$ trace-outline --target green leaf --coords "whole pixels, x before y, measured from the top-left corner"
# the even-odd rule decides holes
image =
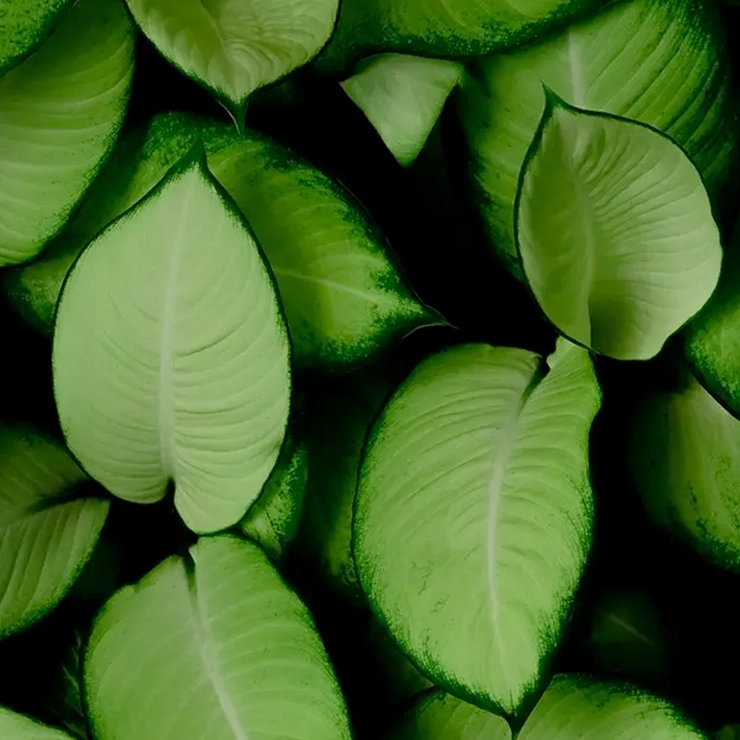
[[[0,0],[0,75],[34,51],[46,38],[64,10],[72,4],[72,0]]]
[[[72,736],[60,730],[46,726],[27,716],[13,712],[0,706],[0,736],[5,740],[72,740]]]
[[[492,0],[482,3],[477,0],[458,0],[453,4],[444,0],[342,0],[337,28],[329,44],[317,61],[323,70],[335,72],[347,69],[363,57],[380,52],[395,52],[435,58],[476,57],[527,43],[604,4],[604,0]]]
[[[740,229],[737,225],[726,249],[719,283],[710,300],[684,330],[684,343],[685,357],[692,371],[706,389],[735,417],[740,418],[740,319]]]
[[[287,547],[297,533],[305,495],[308,472],[308,452],[304,442],[298,443],[292,435],[288,433],[277,462],[260,495],[238,527],[242,534],[260,544],[273,561],[281,561]]]
[[[705,740],[705,736],[666,701],[628,685],[596,681],[590,678],[573,675],[560,675],[554,679],[516,737],[520,740],[661,740]],[[399,725],[392,740],[510,740],[510,731],[502,719],[442,693],[436,693],[420,700]]]
[[[688,373],[684,373],[683,382],[678,389],[652,392],[642,400],[633,415],[629,451],[630,470],[646,509],[653,520],[689,543],[713,563],[740,571],[740,425],[740,421],[731,415]]]
[[[276,81],[315,57],[331,35],[338,10],[338,0],[154,0],[126,0],[133,16],[144,33],[164,56],[187,75],[211,91],[230,112],[239,127],[243,126],[247,98],[255,90]]]
[[[251,738],[309,740],[349,740],[350,734],[343,701],[327,657],[307,609],[287,587],[258,546],[230,536],[200,539],[186,558],[170,557],[136,585],[125,588],[113,597],[97,619],[86,655],[85,678],[87,700],[96,740],[230,740]]]
[[[403,167],[410,166],[419,154],[441,113],[447,98],[460,81],[464,69],[460,63],[450,61],[411,56],[406,54],[382,54],[370,58],[361,63],[353,76],[341,83],[345,92],[364,113],[391,152]]]
[[[146,194],[192,146],[200,133],[204,134],[210,169],[239,204],[255,231],[275,273],[293,339],[295,365],[300,369],[326,369],[341,373],[362,364],[417,327],[441,321],[434,311],[421,304],[405,283],[388,255],[387,243],[372,219],[344,188],[284,148],[251,131],[242,139],[229,128],[187,114],[171,113],[155,117],[141,146],[142,133],[134,132],[122,142],[69,227],[36,262],[7,271],[3,284],[12,304],[36,327],[49,334],[62,281],[77,255],[99,230]]]
[[[492,244],[514,273],[521,277],[514,241],[514,204],[520,170],[539,123],[544,101],[542,83],[579,108],[601,111],[644,122],[670,135],[686,150],[700,172],[711,198],[716,201],[734,163],[738,129],[737,106],[733,96],[723,29],[712,2],[705,0],[627,0],[612,3],[598,14],[541,43],[476,62],[457,99],[469,150],[466,160],[474,198],[487,226]]]
[[[0,78],[0,262],[0,266],[23,262],[38,254],[47,241],[61,230],[74,207],[102,164],[122,123],[129,95],[134,61],[134,28],[120,0],[79,0],[63,17],[52,35],[34,54]]]
[[[188,527],[201,534],[235,525],[257,497],[277,459],[287,422],[290,390],[289,343],[272,280],[250,229],[211,179],[203,164],[186,159],[150,194],[100,234],[83,253],[68,276],[59,301],[53,347],[54,388],[59,416],[69,447],[90,474],[115,495],[133,502],[150,503],[163,499],[170,483],[174,483],[175,506]]]
[[[596,351],[620,360],[645,360],[657,355],[667,338],[689,320],[709,299],[718,282],[722,257],[719,234],[700,175],[688,157],[668,137],[644,125],[616,117],[573,108],[549,94],[543,118],[524,164],[517,196],[516,237],[525,276],[544,313],[565,336]]]
[[[523,350],[472,344],[453,348],[424,360],[391,399],[370,433],[359,480],[354,525],[354,554],[360,581],[372,605],[401,647],[436,684],[485,708],[518,717],[546,677],[547,666],[562,633],[592,540],[593,504],[589,480],[588,439],[591,424],[601,400],[588,352],[562,340],[545,365],[539,355]]]
[[[55,672],[54,691],[50,696],[48,707],[51,716],[72,735],[80,740],[91,740],[88,727],[87,715],[83,695],[83,657],[87,634],[77,627],[70,631],[64,652]]]
[[[439,316],[418,301],[390,259],[386,239],[359,203],[339,184],[273,141],[250,131],[243,140],[224,127],[210,129],[204,133],[211,169],[245,214],[264,249],[276,277],[294,343],[296,365],[300,369],[346,371],[364,363],[419,326],[440,322]]]
[[[57,605],[75,581],[92,552],[108,513],[109,500],[87,496],[80,486],[88,480],[61,444],[43,434],[27,428],[13,428],[0,426],[0,637],[21,630],[43,617]]]

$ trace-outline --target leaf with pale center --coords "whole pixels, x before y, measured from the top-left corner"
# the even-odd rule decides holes
[[[405,54],[381,54],[370,58],[361,63],[350,78],[341,83],[343,89],[353,102],[361,109],[399,163],[405,167],[410,166],[419,154],[439,117],[447,99],[462,77],[463,69],[460,63],[446,60],[417,57]]]
[[[85,687],[88,706],[96,740],[248,740],[351,740],[343,699],[310,613],[278,575],[263,551],[254,544],[228,536],[202,538],[184,558],[171,556],[135,585],[123,589],[110,600],[95,623],[85,660]]]
[[[467,145],[465,165],[471,186],[471,197],[484,220],[491,245],[515,274],[521,277],[514,240],[514,207],[519,174],[541,118],[543,103],[542,83],[578,108],[606,112],[647,123],[676,139],[694,161],[715,205],[729,176],[740,129],[724,30],[714,3],[704,0],[626,0],[610,3],[604,9],[535,44],[474,62],[456,100]]]
[[[90,492],[84,488],[87,478],[60,443],[30,428],[2,426],[0,430],[0,637],[21,630],[42,618],[58,604],[71,587],[92,553],[108,513],[109,501],[105,498],[86,495]]]
[[[287,422],[290,391],[289,342],[273,281],[254,236],[243,218],[222,193],[201,162],[186,158],[143,200],[103,231],[82,253],[67,278],[59,300],[53,346],[54,389],[60,419],[69,447],[89,473],[115,495],[132,502],[151,503],[163,498],[172,482],[176,507],[186,524],[197,533],[217,531],[235,524],[256,499],[278,457]]]
[[[565,336],[600,353],[622,360],[645,360],[656,355],[670,335],[682,327],[709,299],[719,280],[722,252],[719,234],[700,175],[685,153],[668,137],[642,124],[608,115],[574,109],[549,93],[544,114],[523,166],[517,198],[515,233],[524,274],[543,312]]]
[[[134,62],[134,28],[120,0],[80,0],[65,13],[52,34],[33,54],[0,78],[0,266],[24,262],[38,254],[47,242],[62,229],[70,214],[102,164],[122,124],[129,96]]]
[[[593,499],[589,480],[588,443],[591,424],[601,400],[588,352],[561,339],[557,351],[547,361],[530,351],[473,344],[452,348],[422,361],[392,398],[370,432],[359,478],[354,525],[354,553],[359,579],[374,609],[403,650],[440,686],[477,704],[515,717],[521,714],[546,677],[547,666],[560,639],[590,547],[593,523]]]
[[[125,0],[141,30],[165,57],[186,74],[211,91],[230,112],[239,128],[243,127],[247,98],[255,90],[276,81],[314,58],[332,34],[338,10],[338,0]]]

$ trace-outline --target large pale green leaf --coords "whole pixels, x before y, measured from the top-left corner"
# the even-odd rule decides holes
[[[315,57],[328,39],[334,27],[338,8],[338,0],[126,0],[137,23],[162,54],[186,74],[213,92],[231,113],[239,127],[243,126],[247,98],[254,90],[274,82]]]
[[[62,445],[43,434],[31,429],[0,426],[0,636],[22,629],[46,615],[62,598],[73,584],[92,552],[106,518],[109,507],[109,500],[87,496],[88,491],[80,487],[87,479]]]
[[[0,736],[5,740],[73,740],[72,736],[61,730],[46,726],[27,716],[13,712],[5,708],[0,707]]]
[[[630,469],[647,511],[654,520],[688,542],[711,561],[740,571],[740,422],[723,408],[689,373],[684,373],[681,385],[676,389],[652,392],[643,399],[633,415],[630,444]]]
[[[719,284],[711,299],[685,329],[684,334],[685,357],[694,374],[711,394],[736,417],[740,419],[740,229],[737,225],[726,249]]]
[[[435,58],[476,57],[529,42],[604,4],[606,0],[489,0],[485,3],[476,0],[342,0],[337,30],[318,61],[322,69],[333,71],[341,71],[349,68],[362,57],[381,52],[397,52]]]
[[[431,59],[404,54],[381,54],[370,58],[361,63],[353,76],[341,83],[346,93],[363,112],[401,165],[408,166],[416,159],[441,113],[446,100],[461,78],[463,69],[461,64],[447,60]]]
[[[289,343],[273,282],[249,226],[219,191],[202,163],[187,157],[144,199],[106,229],[83,252],[67,278],[59,301],[53,347],[54,388],[60,420],[69,446],[88,472],[114,494],[129,501],[148,503],[164,498],[170,483],[174,484],[175,505],[186,524],[197,533],[215,531],[235,524],[255,500],[276,461],[287,422],[290,388]]]
[[[63,17],[51,36],[38,50],[0,79],[0,265],[20,263],[35,256],[50,238],[60,231],[76,203],[92,180],[109,150],[122,123],[130,90],[134,57],[134,29],[121,0],[79,0]]]
[[[349,740],[350,733],[341,694],[308,610],[288,588],[258,546],[230,536],[200,539],[185,558],[170,557],[135,586],[125,588],[113,597],[97,619],[86,655],[85,679],[87,701],[96,740],[284,740]]]
[[[270,557],[275,561],[280,561],[298,529],[305,495],[308,473],[308,451],[305,443],[297,441],[292,434],[288,434],[277,462],[260,495],[238,526],[242,534],[260,544]]]
[[[42,43],[63,11],[71,4],[73,0],[0,0],[0,74],[19,62]]]
[[[517,197],[516,238],[524,273],[538,303],[557,329],[574,341],[619,360],[646,360],[657,354],[668,337],[690,319],[709,299],[719,278],[722,255],[719,234],[700,175],[685,153],[667,137],[645,125],[609,115],[576,110],[550,94],[538,129],[524,165]]]
[[[463,87],[459,109],[469,148],[469,171],[478,204],[494,246],[516,274],[520,274],[515,255],[514,228],[514,203],[519,173],[538,126],[544,104],[543,83],[563,99],[580,108],[602,111],[645,122],[669,134],[688,152],[701,174],[712,199],[716,199],[734,160],[738,125],[723,34],[712,0],[626,0],[612,3],[600,13],[539,44],[477,61]]]
[[[705,740],[705,736],[666,701],[628,685],[595,681],[589,678],[572,675],[560,675],[554,679],[516,737],[520,740],[638,740]],[[401,722],[391,740],[509,740],[513,735],[503,719],[438,691],[418,701]]]
[[[525,350],[471,344],[450,349],[424,360],[391,399],[370,433],[359,479],[354,526],[354,554],[360,582],[372,605],[402,648],[439,685],[482,706],[517,717],[547,677],[547,666],[560,637],[590,547],[594,505],[589,481],[588,442],[591,423],[601,400],[588,352],[561,339],[557,351],[547,360]]]
[[[145,143],[140,144],[141,133],[134,133],[122,142],[69,227],[36,262],[9,270],[3,285],[12,302],[34,326],[45,332],[51,332],[54,309],[64,276],[83,247],[103,227],[149,191],[195,142],[200,132],[204,135],[210,169],[235,199],[255,231],[275,273],[293,339],[295,364],[300,368],[347,370],[365,361],[422,324],[440,322],[437,315],[418,301],[389,259],[385,239],[358,202],[338,184],[279,145],[251,131],[242,139],[229,126],[212,124],[190,115],[172,113],[156,117],[147,129]]]

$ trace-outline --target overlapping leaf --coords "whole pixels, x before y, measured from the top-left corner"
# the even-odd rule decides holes
[[[73,740],[72,736],[61,730],[46,726],[27,716],[13,712],[4,708],[0,708],[0,735],[5,740]]]
[[[112,144],[122,123],[129,95],[134,59],[134,28],[120,0],[81,0],[66,12],[54,32],[34,54],[0,78],[0,265],[16,264],[33,258],[52,237],[61,230],[70,213],[95,175]]]
[[[343,701],[325,651],[307,610],[285,584],[258,546],[232,537],[201,538],[186,558],[170,557],[137,584],[116,594],[97,619],[86,655],[86,696],[97,740],[202,740],[229,740],[253,738],[268,740],[349,740],[350,733]]]
[[[474,345],[452,348],[422,362],[392,398],[371,431],[359,479],[354,526],[354,554],[361,585],[394,638],[421,669],[443,687],[484,707],[517,717],[546,677],[546,667],[559,639],[590,547],[593,514],[588,461],[588,433],[601,399],[587,352],[562,340],[545,367],[540,356],[523,350]]]
[[[572,108],[550,93],[542,120],[523,167],[517,199],[516,236],[524,274],[542,310],[563,334],[583,345],[620,360],[647,360],[658,353],[667,338],[689,320],[709,299],[719,278],[722,255],[719,234],[699,172],[677,145],[661,133],[633,121]]]
[[[85,250],[69,274],[59,302],[53,345],[54,388],[61,423],[70,448],[89,473],[117,496],[143,504],[160,500],[174,483],[175,505],[186,524],[196,532],[216,531],[235,524],[256,499],[278,457],[288,417],[290,378],[288,339],[274,285],[257,244],[247,224],[220,192],[202,163],[186,158],[141,202],[105,230]]]

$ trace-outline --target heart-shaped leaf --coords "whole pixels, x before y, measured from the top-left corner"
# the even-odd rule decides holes
[[[292,434],[287,434],[278,460],[259,497],[240,524],[239,528],[242,534],[260,544],[273,561],[279,561],[298,530],[305,494],[308,475],[308,452],[305,443],[297,441]]]
[[[692,371],[702,384],[730,413],[740,420],[740,227],[736,227],[725,252],[720,281],[710,300],[684,330],[685,357]]]
[[[456,0],[454,5],[442,0],[343,0],[336,32],[318,60],[320,69],[334,73],[349,69],[363,57],[380,52],[399,52],[434,58],[476,57],[530,42],[576,16],[604,4],[605,0],[495,0],[482,3],[475,0]]]
[[[350,733],[343,701],[327,657],[307,609],[288,588],[258,546],[230,536],[202,538],[185,558],[170,557],[135,586],[125,588],[112,598],[96,621],[86,655],[86,696],[96,740],[230,740],[251,738],[309,740],[349,740]]]
[[[541,124],[524,164],[517,197],[516,234],[524,275],[544,313],[564,335],[583,345],[619,360],[644,360],[657,355],[667,338],[689,320],[709,299],[719,278],[722,255],[719,234],[699,172],[679,147],[666,136],[642,124],[617,117],[574,109],[549,93]]]
[[[61,444],[43,434],[27,428],[0,427],[0,637],[22,629],[44,616],[57,605],[73,584],[92,552],[108,513],[109,503],[107,499],[88,496],[89,492],[80,486],[88,480]]]
[[[239,127],[243,127],[247,98],[256,89],[272,83],[311,60],[325,44],[334,28],[339,0],[215,0],[126,0],[134,18],[144,33],[164,56],[186,74],[211,91],[230,112]]]
[[[390,151],[403,167],[410,166],[419,154],[441,113],[448,96],[460,81],[463,71],[462,64],[451,61],[419,57],[403,54],[381,54],[370,58],[361,63],[353,76],[341,83],[346,93],[363,112],[374,127]]]
[[[740,421],[727,412],[689,373],[683,373],[681,386],[674,390],[655,391],[646,396],[639,405],[632,420],[629,455],[631,473],[647,510],[653,520],[688,542],[708,559],[721,566],[740,570],[740,427]]]
[[[27,56],[43,42],[64,10],[71,4],[73,0],[1,0],[0,5],[0,75]]]
[[[703,0],[626,0],[614,3],[540,43],[477,61],[456,100],[469,150],[465,160],[477,206],[485,220],[492,245],[516,275],[521,276],[514,240],[514,207],[519,173],[541,118],[543,101],[542,84],[579,108],[606,112],[647,123],[671,136],[688,152],[701,174],[711,198],[716,201],[729,175],[738,136],[737,105],[731,86],[729,63],[722,25],[714,2]]]
[[[5,740],[73,740],[72,736],[61,730],[46,726],[27,716],[13,712],[0,706],[0,736]]]
[[[660,740],[707,740],[705,736],[666,701],[628,685],[595,681],[589,678],[572,675],[560,675],[554,679],[516,737],[520,740]],[[437,692],[420,700],[409,712],[392,735],[393,740],[510,740],[512,733],[503,719],[443,693]]]
[[[114,494],[129,501],[152,503],[164,497],[170,483],[174,483],[175,505],[188,527],[201,534],[234,525],[257,497],[277,459],[287,423],[290,389],[289,343],[271,276],[250,229],[213,181],[203,163],[188,157],[139,203],[100,234],[82,254],[68,276],[59,301],[53,347],[54,387],[59,416],[69,447],[90,474]]]
[[[50,37],[34,54],[0,78],[0,254],[0,265],[16,264],[30,259],[40,251],[47,241],[62,229],[69,215],[100,167],[122,123],[128,100],[134,60],[134,28],[120,0],[80,0],[66,12]]]
[[[601,400],[588,352],[561,340],[557,350],[547,361],[526,350],[464,344],[425,359],[390,400],[370,433],[359,479],[354,526],[354,555],[360,582],[372,605],[401,647],[439,685],[482,706],[518,717],[543,682],[550,657],[558,643],[591,543],[594,505],[589,481],[588,442],[590,427]]]

